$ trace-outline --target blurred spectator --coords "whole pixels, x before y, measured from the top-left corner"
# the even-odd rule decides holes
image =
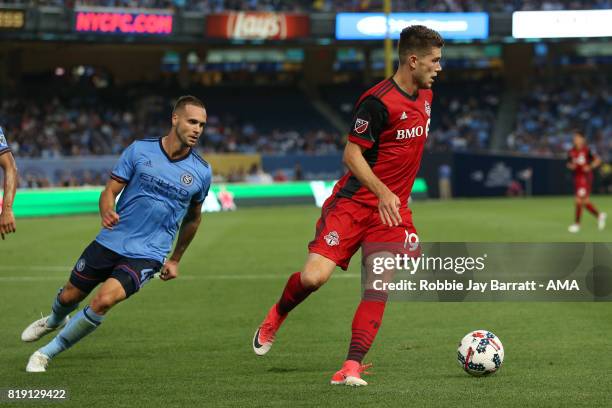
[[[447,200],[452,198],[452,179],[451,181],[452,170],[451,166],[445,163],[440,165],[438,169],[438,183],[439,197],[443,200]]]
[[[507,197],[516,197],[523,196],[524,194],[523,188],[520,182],[514,179],[513,179],[508,186],[506,193]]]
[[[288,181],[288,178],[284,171],[282,169],[278,169],[275,173],[273,179],[274,182],[284,182]]]
[[[246,175],[245,181],[249,183],[260,184],[269,184],[274,182],[273,177],[262,169],[262,167],[254,163],[249,172],[247,176]]]
[[[520,101],[514,130],[506,139],[506,146],[509,150],[521,153],[556,156],[563,156],[571,147],[572,136],[575,129],[580,129],[585,132],[589,143],[605,161],[610,161],[612,148],[612,96],[608,78],[604,75],[595,74],[589,75],[570,74],[566,75],[543,76],[535,78],[535,86],[523,95]]]
[[[234,199],[234,193],[227,191],[226,185],[222,185],[219,192],[217,194],[217,198],[219,199],[223,211],[235,211],[237,208]]]
[[[298,163],[296,163],[293,170],[293,180],[296,181],[302,181],[304,178],[303,172],[300,164]]]

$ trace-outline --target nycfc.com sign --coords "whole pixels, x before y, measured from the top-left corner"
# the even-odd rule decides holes
[[[423,25],[437,31],[447,40],[461,40],[484,39],[488,37],[489,29],[488,25],[489,21],[487,13],[391,13],[388,20],[383,13],[338,13],[336,17],[336,40],[372,40],[385,39],[388,27],[390,38],[398,39],[403,28],[414,25]]]
[[[173,16],[171,11],[162,11],[158,12],[149,10],[105,8],[80,8],[75,13],[75,31],[80,32],[110,34],[161,35],[168,35],[172,33],[173,21]]]

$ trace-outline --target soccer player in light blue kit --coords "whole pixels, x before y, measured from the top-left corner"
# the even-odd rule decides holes
[[[3,198],[0,203],[1,204],[0,219],[0,236],[4,241],[6,233],[7,234],[16,232],[15,219],[12,208],[18,181],[17,169],[16,164],[1,127],[0,128],[0,167],[2,170],[4,180],[3,185]]]
[[[124,151],[100,197],[99,205],[103,228],[94,241],[87,247],[74,267],[69,280],[54,300],[51,314],[30,324],[22,334],[22,340],[28,342],[37,340],[51,331],[63,327],[52,341],[32,354],[26,368],[27,372],[45,372],[50,360],[79,341],[98,327],[111,308],[136,292],[160,270],[160,279],[165,281],[178,277],[180,259],[195,235],[201,220],[201,208],[211,183],[211,168],[193,149],[203,131],[207,116],[203,102],[192,96],[183,96],[177,100],[172,115],[172,129],[168,135],[159,139],[148,139],[135,141]],[[103,284],[87,306],[70,319],[68,315],[99,283]],[[178,239],[172,255],[166,259],[178,229]],[[115,209],[115,201],[121,192],[120,197]]]

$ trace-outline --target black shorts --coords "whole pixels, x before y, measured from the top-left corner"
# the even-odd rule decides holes
[[[148,259],[141,259],[125,257],[107,248],[95,241],[93,241],[84,251],[74,267],[70,277],[70,282],[76,287],[86,293],[90,293],[98,284],[105,281],[110,277],[117,279],[123,287],[128,297],[135,293],[161,269],[162,265],[159,261]]]

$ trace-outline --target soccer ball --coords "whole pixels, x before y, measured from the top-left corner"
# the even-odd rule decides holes
[[[504,349],[502,344],[498,337],[490,331],[484,330],[476,330],[464,336],[459,345],[457,353],[457,359],[460,366],[469,374],[475,376],[482,376],[495,373],[502,365],[504,358]]]

